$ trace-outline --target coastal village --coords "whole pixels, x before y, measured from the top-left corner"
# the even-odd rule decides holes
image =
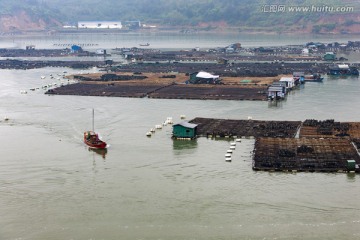
[[[334,43],[309,43],[295,46],[243,48],[239,42],[221,48],[201,50],[197,47],[190,50],[164,51],[153,49],[147,44],[132,48],[99,49],[93,52],[83,50],[82,46],[76,45],[64,49],[38,50],[33,46],[28,46],[24,49],[0,49],[0,57],[43,56],[103,56],[105,61],[42,61],[0,60],[0,68],[38,68],[46,66],[64,66],[77,69],[100,68],[100,72],[69,75],[62,76],[69,80],[67,84],[55,84],[51,86],[40,86],[49,95],[76,95],[87,96],[176,99],[223,100],[277,101],[282,101],[290,91],[300,91],[304,88],[323,81],[324,75],[335,78],[359,75],[359,65],[348,62],[346,58],[336,56],[339,54],[360,51],[360,41],[350,41],[346,44]],[[215,138],[233,141],[231,147],[235,149],[236,142],[241,142],[241,138],[254,138],[253,170],[283,171],[359,172],[360,158],[360,122],[336,122],[332,120],[279,121],[260,121],[250,118],[246,120],[209,119],[199,117],[188,121],[173,124],[173,141],[188,139],[194,141],[199,137]],[[111,59],[113,55],[122,57],[126,62],[117,62]],[[231,148],[226,155],[226,161],[231,163]],[[146,135],[151,138],[152,130]],[[34,91],[41,88],[30,89]]]
[[[0,125],[2,152],[0,159],[1,219],[0,239],[62,239],[213,240],[222,239],[285,240],[359,239],[360,215],[360,113],[357,109],[360,103],[360,1],[322,0],[299,1],[131,0],[25,0],[7,1],[0,1]]]

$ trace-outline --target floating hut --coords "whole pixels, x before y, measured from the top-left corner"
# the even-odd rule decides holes
[[[190,123],[185,121],[181,122],[181,123],[173,125],[173,137],[174,139],[178,139],[185,138],[192,139],[196,138],[197,134],[197,124]]]
[[[271,99],[279,100],[280,99],[284,99],[286,95],[287,91],[286,83],[278,81],[273,83],[268,87],[268,98]]]
[[[281,77],[280,82],[285,82],[286,84],[286,88],[290,90],[294,87],[295,87],[296,83],[295,85],[295,81],[293,77]]]

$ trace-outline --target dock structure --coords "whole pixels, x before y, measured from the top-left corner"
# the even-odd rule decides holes
[[[301,121],[275,121],[247,120],[214,119],[212,118],[196,118],[190,121],[190,122],[198,125],[197,130],[197,136],[216,137],[230,137],[234,136],[241,137],[271,137],[290,138],[295,136],[301,124]]]
[[[358,165],[360,162],[360,157],[355,147],[349,139],[341,138],[298,138],[257,138],[255,144],[255,149],[253,159],[253,170],[292,171],[317,171],[326,172],[353,171],[359,172]]]

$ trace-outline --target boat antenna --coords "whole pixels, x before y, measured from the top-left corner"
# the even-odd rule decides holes
[[[94,109],[92,109],[92,129],[94,133]]]

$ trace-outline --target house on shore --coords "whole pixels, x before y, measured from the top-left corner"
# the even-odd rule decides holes
[[[78,24],[78,29],[122,29],[122,23],[119,21],[79,21]]]

